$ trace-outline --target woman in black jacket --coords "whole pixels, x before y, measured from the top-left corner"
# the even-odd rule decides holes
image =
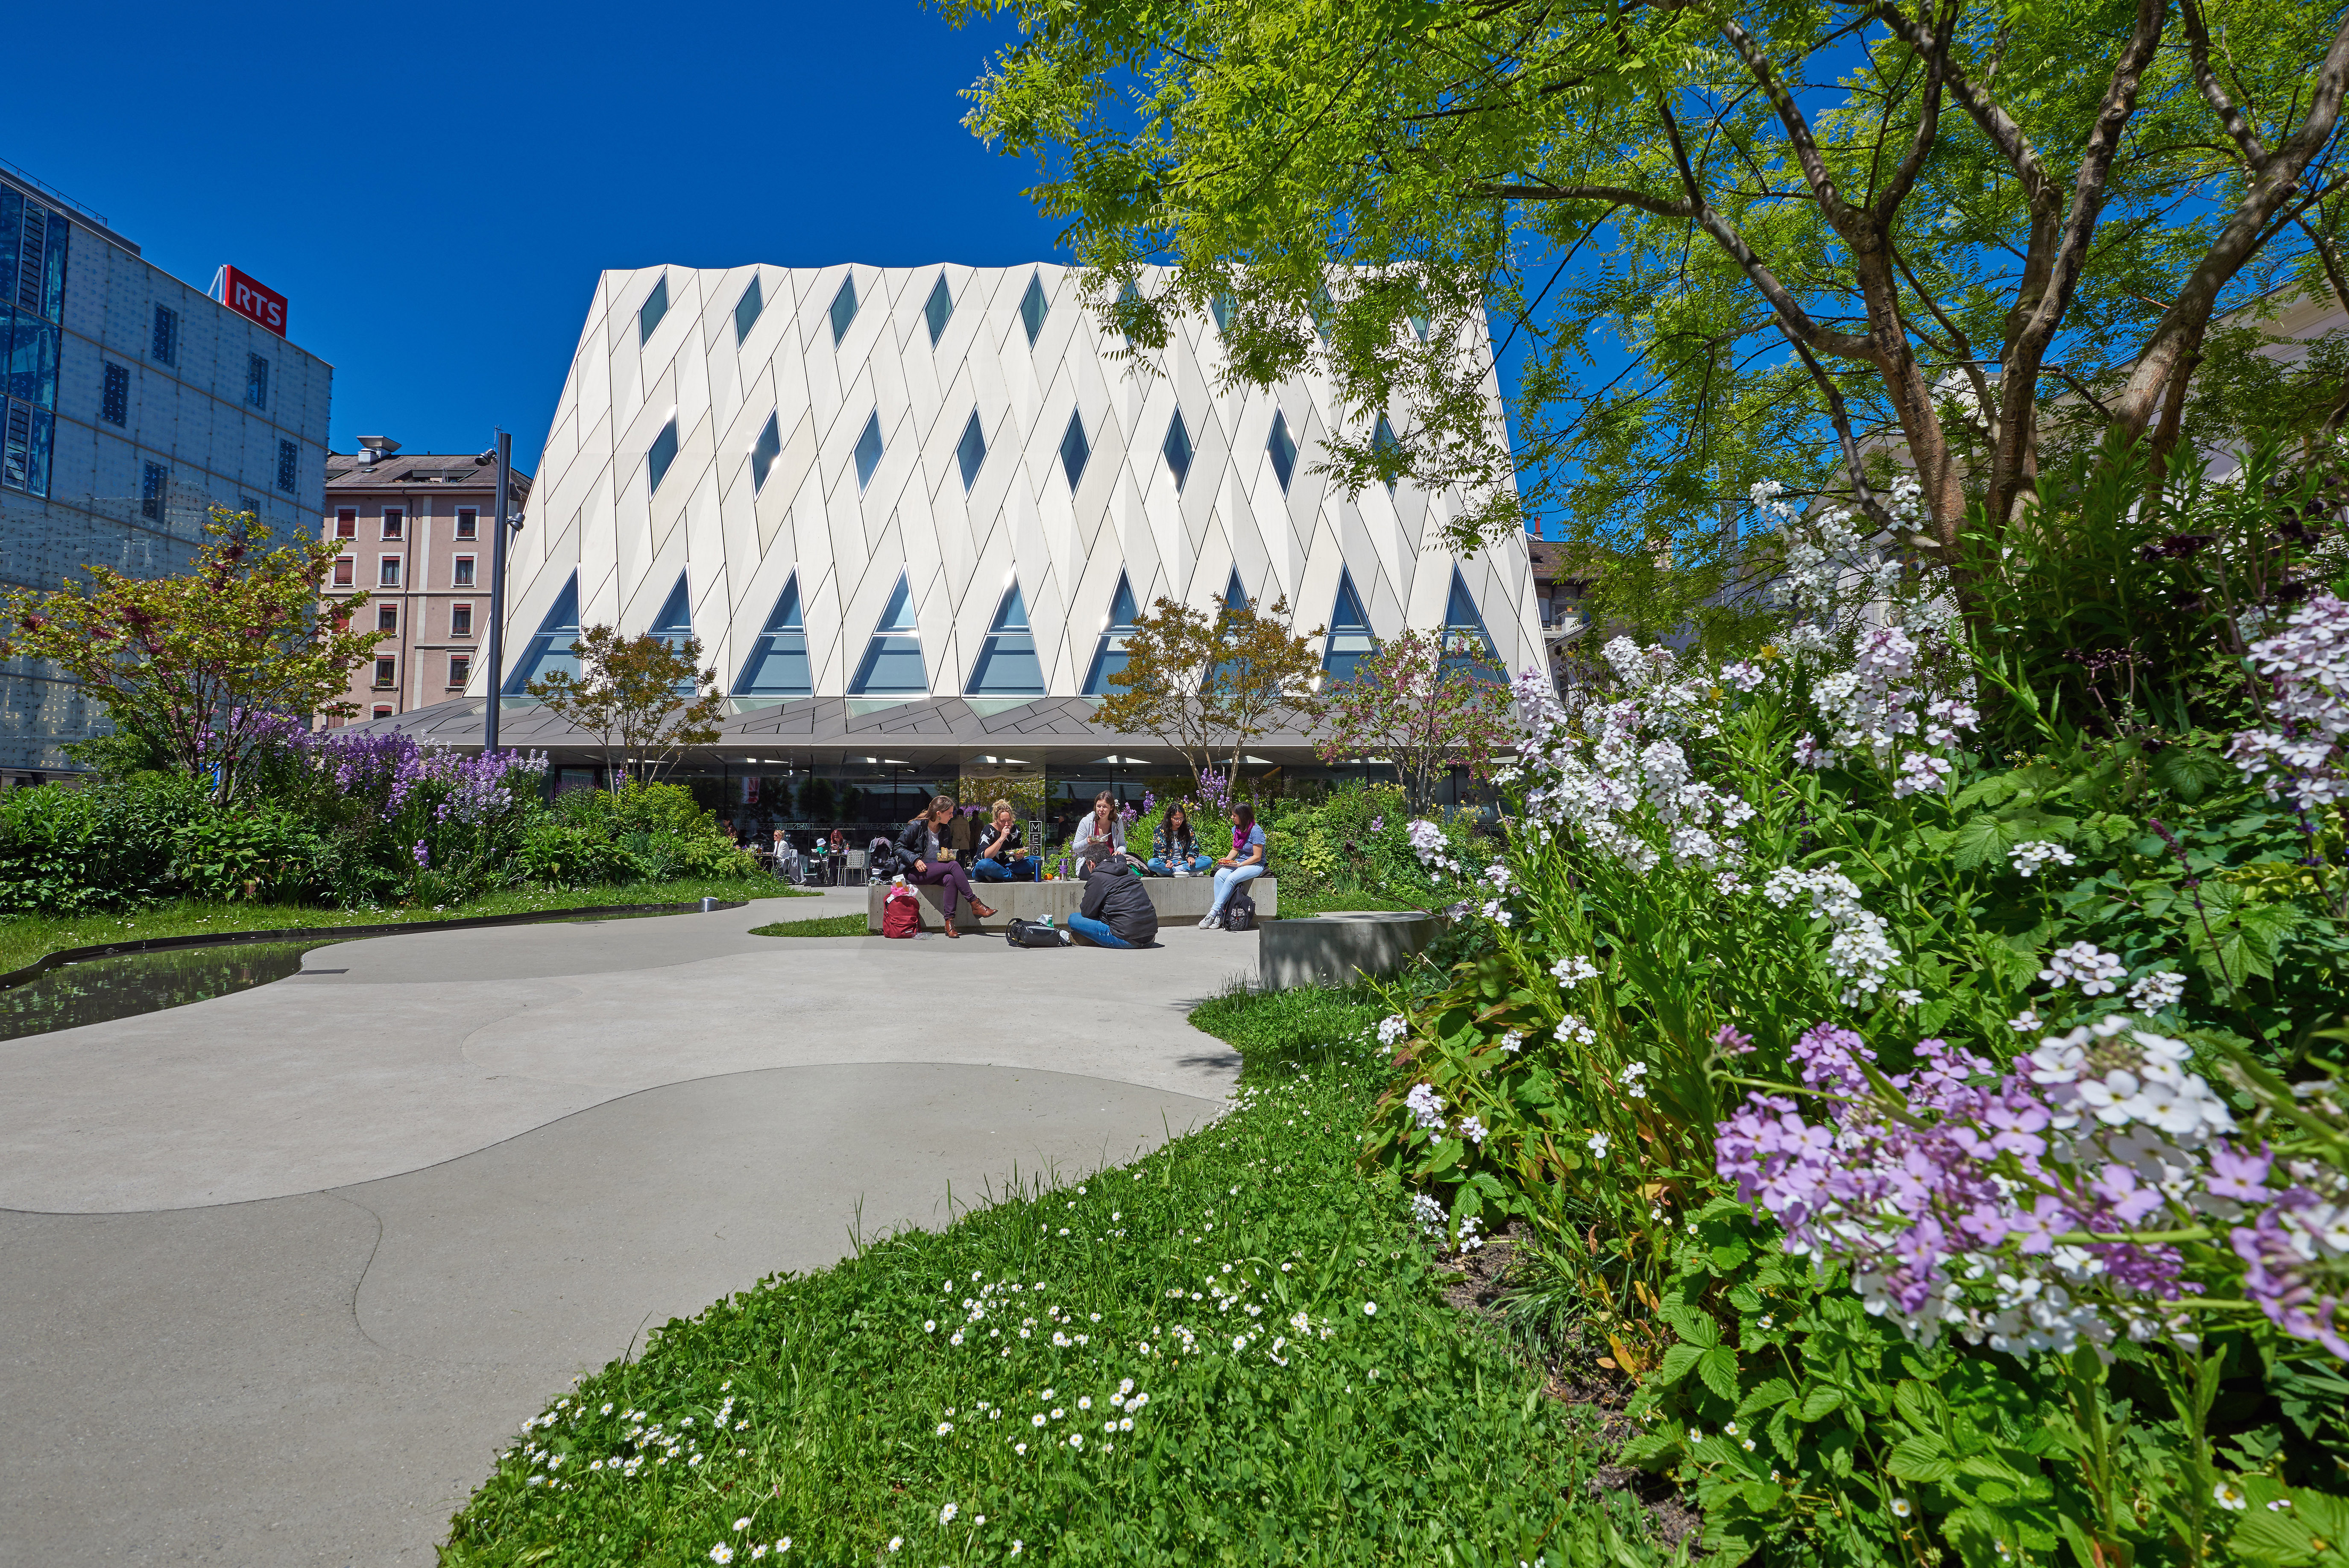
[[[911,863],[908,881],[943,887],[944,929],[949,938],[960,937],[954,922],[960,899],[968,899],[975,914],[981,919],[992,918],[997,910],[979,902],[973,894],[966,868],[952,858],[953,850],[941,846],[940,831],[950,825],[957,809],[949,796],[935,795],[927,809],[910,822],[896,840],[900,859]]]

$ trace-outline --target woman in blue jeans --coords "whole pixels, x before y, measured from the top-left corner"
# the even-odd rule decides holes
[[[1206,876],[1216,867],[1212,858],[1199,852],[1185,807],[1179,803],[1170,806],[1154,836],[1153,854],[1146,866],[1155,876]]]
[[[993,826],[981,829],[977,837],[977,857],[971,868],[973,878],[983,881],[1036,880],[1041,858],[1024,853],[1024,834],[1014,819],[1013,808],[1008,799],[997,799],[992,805]]]
[[[1199,929],[1221,929],[1225,922],[1224,909],[1239,886],[1264,875],[1267,868],[1267,839],[1251,806],[1244,804],[1233,807],[1233,853],[1216,861],[1215,893],[1209,914],[1199,922]]]

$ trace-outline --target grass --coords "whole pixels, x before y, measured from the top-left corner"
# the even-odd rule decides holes
[[[781,922],[751,929],[749,934],[774,937],[813,938],[868,935],[868,917],[862,913]]]
[[[1363,892],[1344,893],[1331,891],[1292,894],[1284,887],[1279,893],[1279,914],[1274,919],[1296,919],[1336,912],[1421,910],[1425,906],[1404,898]]]
[[[1228,1115],[1123,1168],[1029,1179],[941,1231],[866,1240],[837,1267],[770,1280],[652,1334],[643,1355],[584,1379],[531,1420],[453,1522],[443,1565],[774,1563],[834,1567],[989,1563],[1138,1565],[1600,1563],[1626,1568],[1658,1560],[1630,1501],[1585,1498],[1586,1432],[1523,1363],[1440,1304],[1435,1270],[1393,1195],[1371,1189],[1351,1168],[1358,1132],[1381,1069],[1367,1037],[1379,1011],[1352,992],[1219,997],[1194,1016],[1241,1050],[1244,1087]]]
[[[819,896],[767,880],[691,879],[574,889],[503,889],[459,906],[439,909],[392,908],[347,910],[298,905],[183,900],[126,911],[73,916],[23,914],[0,918],[0,972],[13,971],[58,950],[136,940],[261,929],[398,923],[424,924],[464,918],[624,904],[691,902],[707,896],[730,899]]]

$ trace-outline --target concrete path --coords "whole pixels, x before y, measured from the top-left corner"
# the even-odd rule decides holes
[[[760,939],[751,926],[863,909],[854,891],[696,916],[374,938],[313,950],[296,977],[187,1008],[0,1044],[0,1406],[19,1435],[0,1474],[0,1563],[429,1564],[450,1514],[518,1426],[570,1377],[623,1355],[644,1330],[781,1271],[822,1267],[846,1254],[848,1231],[937,1224],[1016,1172],[1081,1172],[1123,1160],[1217,1113],[1238,1063],[1184,1020],[1189,1007],[1254,969],[1256,937],[1175,929],[1151,952],[1013,950],[999,940]]]

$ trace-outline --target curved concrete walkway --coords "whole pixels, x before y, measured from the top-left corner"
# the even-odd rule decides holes
[[[569,1377],[624,1354],[643,1330],[781,1271],[822,1267],[847,1253],[849,1231],[937,1224],[1017,1173],[1081,1172],[1126,1158],[1217,1113],[1238,1063],[1185,1021],[1188,1007],[1255,969],[1255,937],[1177,929],[1152,952],[1017,951],[998,940],[767,939],[750,926],[864,909],[855,891],[696,916],[374,938],[313,950],[300,974],[254,991],[144,1017],[0,1044],[0,1396],[19,1437],[0,1480],[0,1565],[175,1563],[287,1564],[431,1563],[450,1515],[518,1425]]]

